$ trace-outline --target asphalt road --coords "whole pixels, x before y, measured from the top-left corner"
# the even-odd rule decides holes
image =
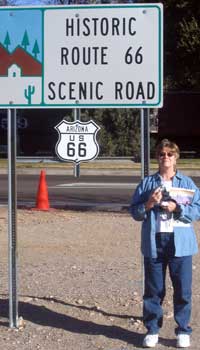
[[[140,176],[80,176],[78,179],[72,176],[62,175],[48,175],[46,177],[50,206],[52,207],[64,207],[62,208],[73,207],[80,208],[80,206],[84,208],[94,207],[105,207],[109,208],[128,207],[131,199],[132,194],[137,184],[140,180]],[[17,201],[18,205],[24,206],[34,207],[36,201],[39,182],[39,177],[35,175],[17,175]],[[1,190],[0,197],[0,204],[7,204],[8,196],[8,188],[7,175],[0,175],[0,186]]]
[[[50,207],[54,208],[61,207],[59,208],[86,209],[94,209],[98,208],[109,210],[118,210],[127,209],[129,205],[135,188],[140,180],[140,176],[100,176],[96,175],[92,176],[83,175],[78,178],[67,175],[46,175],[46,182],[48,190],[48,195]],[[19,206],[35,207],[39,182],[39,178],[38,175],[17,175],[17,202]],[[0,175],[0,205],[4,205],[7,204],[8,198],[8,190],[7,175]],[[194,180],[198,187],[200,185],[200,177],[195,177]]]

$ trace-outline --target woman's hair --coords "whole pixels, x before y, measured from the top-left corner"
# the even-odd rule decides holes
[[[163,139],[156,147],[156,157],[157,159],[160,153],[163,149],[164,148],[166,147],[170,149],[170,151],[174,153],[175,155],[176,153],[176,158],[177,160],[180,156],[180,150],[176,143],[171,141],[167,139]]]

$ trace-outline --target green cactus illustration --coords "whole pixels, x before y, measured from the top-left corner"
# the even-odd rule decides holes
[[[30,105],[31,103],[31,97],[35,92],[35,87],[30,85],[28,85],[28,88],[24,90],[24,95],[27,100],[28,100],[28,104]]]

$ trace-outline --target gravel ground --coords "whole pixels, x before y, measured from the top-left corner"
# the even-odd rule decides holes
[[[133,221],[128,213],[88,212],[77,212],[58,210],[45,212],[26,210],[18,210],[17,214],[18,250],[18,276],[19,316],[23,318],[23,326],[18,329],[10,329],[8,322],[8,313],[7,218],[7,208],[0,208],[0,266],[1,272],[0,295],[0,349],[9,350],[13,349],[27,350],[31,349],[52,350],[129,350],[142,348],[142,341],[145,331],[141,321],[142,307],[141,297],[142,283],[140,244],[140,224]],[[156,349],[174,349],[175,345],[173,313],[172,306],[172,288],[168,279],[167,295],[164,306],[164,325],[160,335],[160,342]],[[195,255],[193,265],[194,274],[193,283],[193,312],[192,321],[193,333],[191,349],[198,349],[200,341],[199,323],[200,305],[199,255]],[[198,237],[200,233],[200,221],[195,226]]]

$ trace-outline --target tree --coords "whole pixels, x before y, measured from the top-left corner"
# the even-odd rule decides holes
[[[162,2],[164,6],[164,47],[165,69],[165,88],[169,90],[199,90],[200,82],[200,8],[198,0],[163,0]]]
[[[97,135],[98,142],[100,146],[100,156],[111,156],[132,157],[136,159],[140,158],[140,119],[139,110],[133,109],[116,109],[81,109],[81,121],[86,122],[91,119],[95,121],[101,128],[101,129]],[[72,111],[68,110],[67,114],[65,118],[68,122],[74,122],[74,117]]]
[[[7,30],[6,36],[4,42],[4,44],[7,50],[8,50],[9,45],[11,44],[10,37],[8,32]]]
[[[98,140],[100,147],[100,156],[127,156],[131,157],[138,158],[140,154],[140,121],[139,110],[135,109],[116,109],[88,109],[82,110],[81,119],[83,121],[87,121],[90,119],[94,120],[101,128],[100,132],[98,134]],[[70,121],[74,120],[72,118]]]
[[[37,54],[41,53],[40,52],[37,40],[35,40],[34,46],[32,52],[33,53],[35,58],[37,59]]]
[[[28,36],[27,31],[25,31],[21,44],[24,48],[25,52],[27,50],[27,46],[29,46],[30,45]]]

